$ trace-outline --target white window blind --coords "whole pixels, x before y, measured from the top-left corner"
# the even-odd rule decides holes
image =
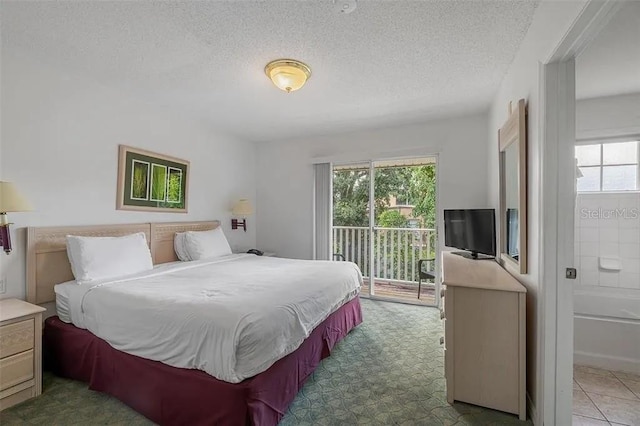
[[[331,185],[331,163],[314,164],[315,183],[314,181],[314,244],[313,251],[314,259],[321,260],[330,260],[330,239],[332,190]]]

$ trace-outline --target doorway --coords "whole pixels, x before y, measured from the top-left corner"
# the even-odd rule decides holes
[[[578,272],[573,288],[573,422],[609,422],[613,424],[640,424],[640,129],[632,129],[638,122],[637,110],[640,103],[640,83],[635,70],[640,69],[640,52],[636,46],[640,36],[640,2],[631,2],[622,6],[575,60],[576,166],[576,209],[574,217],[575,255],[574,265]]]
[[[408,159],[371,161],[338,165],[333,165],[332,176],[333,199],[332,212],[331,243],[333,260],[352,261],[360,267],[364,277],[364,282],[361,294],[366,297],[382,300],[429,306],[439,306],[438,262],[437,205],[437,156]]]
[[[638,165],[633,156],[622,152],[632,152],[640,130],[637,121],[629,126],[622,125],[624,114],[615,113],[610,104],[612,96],[621,95],[620,86],[630,63],[605,60],[591,62],[588,69],[596,74],[588,90],[591,94],[582,94],[578,77],[584,54],[597,44],[601,35],[617,33],[624,27],[616,19],[640,16],[631,10],[634,2],[590,1],[548,63],[542,67],[540,102],[543,107],[540,130],[543,134],[542,155],[541,204],[545,206],[541,238],[542,275],[544,279],[540,326],[544,329],[542,344],[544,367],[542,383],[544,424],[570,424],[573,415],[574,424],[636,424],[640,422],[640,405],[634,400],[638,395],[625,383],[630,377],[622,364],[605,366],[595,353],[580,353],[580,346],[598,341],[602,348],[620,350],[630,345],[640,354],[634,335],[621,329],[604,331],[603,327],[632,325],[633,330],[640,328],[640,316],[632,319],[620,318],[623,311],[633,316],[639,305],[626,295],[613,304],[611,297],[627,279],[622,272],[632,273],[633,262],[622,261],[625,256],[640,254],[640,242],[621,242],[640,228],[624,218],[626,202],[634,198],[632,184],[637,184],[637,177],[628,173]],[[637,35],[609,49],[595,49],[601,53],[619,53],[625,44],[637,52]],[[613,93],[605,93],[599,83],[612,83],[618,86]],[[593,98],[601,97],[607,106],[598,112]],[[592,126],[602,119],[611,119],[607,128]],[[601,65],[612,65],[613,77],[604,72]],[[578,280],[573,280],[572,266],[578,270]],[[615,363],[632,361],[618,358]],[[634,285],[638,277],[630,277]],[[630,28],[638,31],[637,23]]]

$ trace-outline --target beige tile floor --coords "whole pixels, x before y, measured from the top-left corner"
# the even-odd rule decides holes
[[[623,425],[640,426],[640,375],[611,371],[589,367],[576,365],[574,369],[573,398],[573,426]]]

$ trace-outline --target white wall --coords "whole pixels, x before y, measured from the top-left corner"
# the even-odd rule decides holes
[[[576,140],[632,136],[640,137],[640,93],[632,93],[623,95],[579,100],[576,104]],[[576,67],[576,74],[581,73],[580,69]]]
[[[14,182],[35,208],[34,212],[9,214],[13,225],[14,250],[9,257],[2,254],[2,276],[7,276],[8,292],[0,297],[25,297],[25,226],[45,226],[201,220],[220,219],[232,245],[238,247],[255,246],[255,219],[250,217],[248,233],[230,230],[230,205],[240,197],[255,200],[255,147],[251,144],[240,142],[216,133],[205,125],[133,98],[122,92],[97,84],[89,78],[31,60],[25,55],[3,43],[1,76],[2,96],[1,105],[2,179]],[[129,212],[115,210],[118,144],[126,144],[190,160],[189,214],[165,213]]]
[[[461,208],[486,207],[487,193],[486,185],[487,173],[486,114],[480,114],[422,124],[348,133],[331,136],[262,144],[258,145],[257,188],[258,231],[257,243],[260,248],[274,251],[283,256],[311,259],[313,235],[312,214],[313,162],[320,159],[335,162],[349,162],[367,160],[439,154],[439,190],[440,212],[446,208]]]
[[[518,52],[491,105],[489,124],[489,147],[487,151],[489,156],[489,174],[488,178],[489,198],[491,206],[497,209],[499,205],[499,191],[497,131],[504,123],[508,117],[508,104],[523,98],[528,102],[528,253],[529,274],[523,275],[512,269],[506,268],[527,287],[527,390],[530,401],[535,407],[535,411],[530,413],[536,422],[542,423],[543,408],[541,403],[543,394],[541,385],[543,366],[540,343],[542,330],[538,327],[539,321],[538,313],[540,288],[540,246],[539,235],[542,219],[540,205],[541,149],[538,129],[541,106],[539,102],[539,65],[549,58],[585,5],[586,1],[556,2],[543,1],[539,4],[529,31]]]
[[[640,68],[640,50],[637,45],[640,38],[640,1],[624,1],[617,4],[615,14],[610,19],[605,26],[580,54],[576,59],[576,99],[582,99],[595,98],[635,92],[640,92],[640,79],[638,75]]]
[[[2,99],[3,92],[3,88],[1,83],[3,71],[2,70],[2,64],[3,60],[2,55],[0,50],[0,99]],[[0,137],[0,178],[2,175],[2,137]],[[0,47],[3,43],[2,26],[2,19],[0,19]],[[2,114],[2,104],[0,101],[0,136],[2,133],[2,118],[1,120]],[[0,13],[2,13],[2,7],[0,4]],[[0,260],[0,268],[2,264]]]

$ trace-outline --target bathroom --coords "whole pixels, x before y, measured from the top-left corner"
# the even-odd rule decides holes
[[[640,424],[640,82],[637,72],[640,67],[640,50],[636,47],[640,36],[640,2],[629,2],[622,6],[597,36],[576,59],[576,165],[575,254],[574,265],[578,272],[574,287],[574,354],[573,425],[587,425]]]
[[[621,192],[578,192],[576,206],[576,220],[577,258],[575,264],[578,269],[578,277],[574,291],[574,362],[613,370],[640,372],[640,192],[627,193]],[[619,148],[623,143],[616,143],[602,148]],[[627,144],[638,145],[638,141]]]

